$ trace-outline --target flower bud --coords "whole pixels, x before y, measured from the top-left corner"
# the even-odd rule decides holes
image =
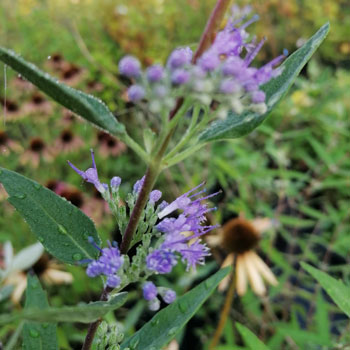
[[[132,102],[136,102],[142,100],[145,96],[145,91],[143,87],[139,85],[132,85],[128,90],[128,96],[130,101]]]
[[[141,71],[140,69],[141,67],[139,60],[132,56],[126,56],[120,60],[119,65],[119,70],[121,74],[131,78],[135,78],[139,76]]]
[[[146,75],[148,80],[153,83],[153,82],[157,82],[161,80],[163,78],[164,74],[164,70],[162,66],[158,65],[153,65],[147,69],[147,71]]]

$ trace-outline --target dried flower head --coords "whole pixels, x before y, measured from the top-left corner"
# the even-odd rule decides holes
[[[125,152],[127,148],[125,144],[123,142],[116,138],[100,130],[97,134],[97,139],[99,147],[98,149],[99,153],[103,158],[107,158],[109,156],[117,157],[118,156]]]
[[[262,232],[267,229],[273,227],[273,221],[267,218],[261,219],[261,218],[250,221],[240,216],[240,217],[229,220],[219,231],[219,236],[208,237],[207,241],[211,245],[220,245],[223,250],[226,251],[227,255],[221,267],[231,266],[235,263],[235,279],[237,294],[244,295],[247,290],[248,280],[254,293],[260,296],[266,294],[266,288],[263,280],[274,286],[278,283],[274,275],[270,269],[258,255],[254,250],[258,243]],[[226,276],[219,285],[219,290],[226,289],[230,280],[230,276]]]
[[[241,254],[247,251],[254,249],[258,243],[260,237],[260,233],[254,226],[251,222],[243,218],[239,217],[234,219],[229,220],[222,228],[223,235],[222,240],[222,245],[228,253],[234,253]]]
[[[18,153],[22,151],[23,149],[21,145],[17,142],[11,139],[8,134],[4,131],[1,131],[0,129],[0,154],[6,156],[10,155],[11,152],[15,152]]]
[[[53,158],[52,152],[50,150],[47,146],[43,139],[39,137],[35,137],[31,139],[30,140],[29,145],[27,150],[21,155],[20,160],[21,164],[25,165],[27,164],[33,167],[33,168],[37,168],[38,167],[41,160],[42,159],[46,161],[51,161]]]
[[[6,99],[6,102],[4,99],[0,99],[0,103],[4,112],[6,116],[6,119],[13,121],[17,120],[23,117],[23,111],[21,110],[16,102],[9,99]]]
[[[60,134],[58,138],[56,139],[55,144],[53,151],[57,154],[62,153],[68,153],[76,150],[83,146],[84,144],[81,138],[73,133],[73,131],[69,129],[64,129]]]

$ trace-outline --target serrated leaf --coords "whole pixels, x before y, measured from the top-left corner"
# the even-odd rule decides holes
[[[287,92],[302,69],[325,38],[329,30],[329,23],[326,23],[300,48],[288,57],[282,65],[284,69],[281,75],[264,85],[262,89],[266,94],[267,113],[261,114],[247,112],[242,115],[238,115],[231,112],[225,120],[215,122],[207,127],[199,136],[199,140],[204,142],[218,140],[236,138],[243,136],[251,132],[263,122],[271,111]]]
[[[119,123],[116,118],[104,103],[93,96],[72,88],[58,81],[47,73],[44,72],[33,64],[26,61],[13,51],[0,47],[0,60],[12,68],[37,87],[60,104],[94,124],[98,127],[103,129],[115,135],[121,134],[125,132],[125,128],[123,124]]]
[[[123,305],[127,298],[127,293],[123,292],[115,295],[108,301],[103,302],[103,301],[92,302],[88,304],[83,304],[75,306],[65,306],[60,308],[48,307],[43,310],[36,307],[27,308],[21,312],[2,315],[0,317],[0,324],[6,324],[20,319],[24,320],[40,322],[71,322],[90,323],[105,315],[108,312],[116,309]]]
[[[92,236],[98,244],[100,241],[96,229],[93,223],[85,214],[72,204],[36,182],[14,172],[0,167],[0,180],[10,197],[8,199],[11,204],[15,207],[29,225],[37,238],[47,251],[58,259],[66,263],[73,264],[83,259],[93,259],[97,257],[98,253],[96,249],[88,242],[88,236]]]
[[[269,350],[269,348],[252,332],[246,327],[241,324],[237,322],[236,326],[244,341],[247,346],[252,350]]]
[[[317,269],[301,261],[301,266],[319,282],[322,287],[332,299],[345,314],[350,318],[350,287],[328,275],[328,274]]]
[[[57,337],[57,328],[56,324],[50,324],[33,322],[29,322],[24,324],[22,332],[23,340],[23,350],[36,350],[40,349],[51,350],[58,350]],[[26,300],[24,312],[33,308],[41,312],[45,312],[49,307],[46,292],[42,288],[38,279],[34,274],[34,276],[28,275],[27,280]]]
[[[147,323],[131,337],[129,338],[121,344],[121,349],[130,348],[134,350],[149,350],[160,349],[172,339],[192,317],[203,303],[212,293],[223,278],[228,274],[230,270],[228,267],[220,270],[212,276],[184,295],[180,297],[170,305],[159,312]]]

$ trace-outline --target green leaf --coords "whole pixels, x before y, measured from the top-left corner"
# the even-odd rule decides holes
[[[236,326],[244,341],[247,346],[252,350],[269,350],[267,346],[262,343],[257,336],[246,327],[241,324],[237,322],[236,321]]]
[[[23,350],[36,350],[40,349],[45,350],[58,350],[57,337],[57,324],[52,324],[32,322],[24,323],[22,334],[23,338]],[[24,311],[25,312],[34,308],[41,311],[36,313],[45,312],[49,307],[46,292],[43,290],[37,277],[29,274],[27,277],[26,301]]]
[[[212,293],[223,278],[229,273],[230,268],[220,270],[215,274],[184,295],[180,297],[170,305],[156,314],[153,318],[131,337],[129,338],[121,344],[121,349],[131,348],[133,350],[151,350],[160,349],[172,339],[192,317],[203,303]]]
[[[42,71],[33,64],[26,61],[13,51],[0,47],[0,60],[12,68],[19,73],[26,79],[32,83],[49,96],[62,105],[99,127],[115,135],[123,134],[126,131],[124,125],[118,122],[116,118],[104,103],[93,96],[72,88],[64,84],[59,82],[48,74]]]
[[[267,83],[263,88],[266,95],[267,113],[261,114],[247,112],[242,115],[238,115],[231,112],[225,120],[215,122],[206,128],[199,137],[199,140],[204,142],[224,139],[237,138],[245,135],[251,132],[263,122],[271,111],[284,96],[302,69],[325,38],[329,30],[329,23],[326,23],[302,47],[288,57],[282,65],[284,69],[281,75]]]
[[[330,276],[326,273],[319,270],[301,261],[301,266],[319,282],[322,287],[328,294],[343,312],[350,318],[350,287],[337,280]]]
[[[88,237],[91,235],[98,244],[100,241],[93,222],[81,211],[69,202],[36,182],[16,173],[0,167],[0,180],[9,195],[9,201],[18,211],[29,225],[31,229],[35,234],[37,238],[44,246],[47,251],[58,259],[66,263],[73,264],[83,259],[93,259],[97,257],[98,253],[96,249],[88,242]]]
[[[331,329],[328,310],[327,305],[328,304],[324,299],[320,290],[317,295],[316,304],[315,320],[318,338],[321,339],[323,344],[331,345],[331,339],[330,335],[331,335],[330,331]]]
[[[102,301],[92,302],[88,304],[83,304],[75,306],[65,306],[60,308],[48,307],[43,310],[36,306],[31,306],[20,312],[16,313],[1,315],[0,318],[0,324],[6,324],[20,319],[29,321],[44,322],[71,322],[90,323],[105,315],[108,312],[116,309],[123,305],[127,298],[127,293],[123,292],[115,295],[108,301],[104,302]]]

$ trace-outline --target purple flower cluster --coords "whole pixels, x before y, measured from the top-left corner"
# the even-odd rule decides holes
[[[134,80],[135,84],[130,87],[128,91],[129,99],[133,102],[138,102],[142,100],[148,100],[151,111],[155,113],[161,112],[164,108],[171,109],[174,105],[176,98],[180,96],[191,96],[201,103],[208,105],[214,100],[220,103],[217,116],[224,117],[227,111],[231,109],[237,113],[241,113],[248,109],[262,113],[266,112],[265,94],[260,88],[264,84],[281,73],[281,68],[275,68],[284,58],[289,53],[286,51],[260,68],[250,67],[252,62],[265,42],[265,38],[256,44],[254,37],[251,41],[246,29],[249,25],[258,20],[258,15],[253,16],[250,20],[242,23],[246,17],[245,15],[235,20],[231,18],[223,30],[219,32],[210,48],[200,56],[196,63],[192,63],[193,53],[189,47],[175,49],[170,55],[165,67],[157,64],[147,68],[146,73],[142,72],[140,64],[137,59],[131,56],[124,57],[119,64],[120,72]]]
[[[158,294],[162,297],[163,301],[168,304],[172,303],[176,298],[176,292],[170,289],[161,287],[159,288],[156,287],[153,282],[146,282],[143,286],[142,291],[143,289],[143,296],[145,300],[149,302],[149,306],[150,310],[154,311],[158,310],[160,306],[160,302],[158,298],[157,297]]]
[[[69,161],[68,162],[69,165],[86,181],[93,184],[98,191],[102,194],[104,194],[107,190],[108,192],[108,185],[104,183],[101,183],[99,179],[95,161],[94,157],[94,153],[92,149],[91,148],[92,166],[91,168],[89,168],[85,171],[80,170],[76,167]]]
[[[99,246],[98,247],[91,236],[89,239],[90,243],[94,245],[101,253],[100,257],[96,260],[90,260],[86,270],[87,275],[90,277],[96,277],[102,275],[107,277],[106,283],[108,287],[115,288],[119,286],[121,281],[120,277],[116,275],[116,274],[123,264],[123,259],[118,248],[116,244],[113,247],[108,241],[109,247],[101,249]]]
[[[163,241],[159,247],[147,256],[146,261],[148,269],[163,274],[171,272],[172,268],[177,264],[178,255],[182,256],[182,261],[187,263],[187,269],[196,267],[196,265],[204,263],[204,258],[209,255],[208,249],[205,244],[200,242],[199,237],[212,230],[214,226],[207,226],[202,224],[206,221],[205,214],[210,211],[215,210],[215,208],[208,208],[207,204],[202,204],[203,200],[207,199],[217,194],[216,193],[203,197],[195,198],[205,191],[205,189],[195,192],[199,188],[205,184],[203,183],[179,197],[160,211],[158,215],[160,219],[164,218],[156,227],[160,232],[164,233]],[[179,209],[183,212],[177,217],[163,218]]]

